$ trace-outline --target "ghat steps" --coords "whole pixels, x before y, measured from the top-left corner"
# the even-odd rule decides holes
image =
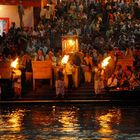
[[[55,88],[54,86],[52,89],[47,85],[42,84],[40,85],[41,84],[37,85],[36,90],[34,91],[30,90],[24,91],[22,97],[26,99],[52,99],[56,97],[56,93]],[[65,97],[63,98],[72,99],[84,99],[91,98],[94,94],[93,86],[93,82],[91,83],[85,83],[81,84],[78,88],[69,89],[65,89]],[[60,97],[61,99],[61,96]]]

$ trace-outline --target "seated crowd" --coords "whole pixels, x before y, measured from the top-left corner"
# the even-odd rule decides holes
[[[134,87],[139,85],[140,75],[140,35],[140,18],[138,13],[140,8],[137,2],[131,3],[126,3],[121,1],[99,2],[99,1],[87,3],[83,0],[80,1],[76,0],[72,2],[67,1],[57,4],[55,8],[55,14],[48,19],[46,19],[46,16],[41,14],[39,25],[34,28],[25,29],[21,28],[16,28],[16,25],[13,23],[8,33],[4,33],[0,38],[0,61],[7,60],[12,60],[18,56],[21,60],[21,64],[25,69],[28,72],[32,71],[31,65],[31,61],[38,61],[51,60],[54,65],[60,65],[61,60],[64,55],[61,48],[61,36],[66,35],[78,35],[79,39],[79,52],[73,54],[72,59],[73,66],[80,66],[81,68],[80,75],[81,73],[81,81],[84,79],[86,83],[90,83],[94,76],[95,81],[101,81],[96,83],[97,87],[103,87],[107,90],[111,88],[133,89]],[[100,69],[99,65],[105,57],[110,56],[111,53],[115,59],[118,59],[129,55],[134,58],[133,66],[122,69],[123,66],[117,64],[113,74],[108,77],[108,79],[104,78],[103,74],[100,72],[96,74],[95,68]]]

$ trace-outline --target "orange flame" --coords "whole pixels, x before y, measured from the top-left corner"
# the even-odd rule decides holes
[[[67,63],[69,59],[69,55],[64,55],[64,56],[61,61],[62,64],[66,64]]]
[[[18,64],[18,60],[20,59],[16,58],[11,64],[11,67],[16,69]]]
[[[101,64],[102,68],[105,68],[109,63],[110,58],[111,60],[111,56],[107,57],[103,60]]]

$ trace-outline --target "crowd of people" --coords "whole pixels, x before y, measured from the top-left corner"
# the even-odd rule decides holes
[[[28,72],[32,71],[31,64],[31,60],[38,60],[43,61],[48,59],[59,65],[59,62],[64,55],[62,51],[61,37],[65,35],[77,35],[79,38],[79,52],[76,54],[74,54],[73,61],[73,65],[81,66],[82,65],[88,65],[83,69],[84,74],[84,78],[85,82],[91,82],[93,74],[92,67],[98,67],[102,60],[111,53],[117,58],[126,56],[130,55],[134,58],[134,62],[133,66],[130,71],[133,71],[131,77],[134,73],[136,78],[139,82],[140,75],[139,72],[140,64],[139,60],[140,60],[140,14],[140,6],[137,1],[129,2],[121,0],[115,1],[92,1],[88,2],[84,0],[74,0],[72,1],[63,1],[57,4],[54,8],[50,10],[50,6],[46,6],[41,10],[40,17],[40,21],[37,27],[33,28],[25,29],[16,27],[15,23],[12,23],[11,27],[8,33],[4,33],[0,38],[0,60],[9,60],[13,59],[18,56],[20,59],[22,64]],[[122,74],[122,70],[120,67],[117,73],[121,72],[121,76],[116,74],[113,75],[109,78],[116,77],[113,80],[118,77],[121,79],[129,78],[126,74]],[[94,79],[99,79],[103,76],[98,76]],[[117,81],[117,83],[121,83],[122,86],[124,82]],[[107,87],[105,83],[103,87]],[[99,87],[98,83],[96,87]]]

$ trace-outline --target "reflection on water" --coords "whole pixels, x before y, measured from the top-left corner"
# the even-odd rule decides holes
[[[112,134],[117,133],[118,133],[117,130],[113,130],[113,124],[118,125],[119,125],[119,124],[121,120],[121,113],[120,109],[112,108],[114,109],[110,109],[106,112],[103,112],[103,113],[96,116],[96,118],[100,127],[98,131],[99,133],[105,137],[110,137]]]
[[[122,140],[126,139],[135,140],[140,139],[140,119],[136,116],[140,116],[140,112],[139,111],[140,107],[120,107],[114,106],[116,107],[106,106],[97,106],[90,104],[76,104],[72,105],[72,104],[68,105],[64,104],[65,105],[49,105],[45,104],[46,105],[6,105],[0,107],[0,140],[18,140],[16,139],[24,140],[29,140],[33,139],[38,140],[69,140],[88,140],[92,139],[109,140],[119,139]]]

